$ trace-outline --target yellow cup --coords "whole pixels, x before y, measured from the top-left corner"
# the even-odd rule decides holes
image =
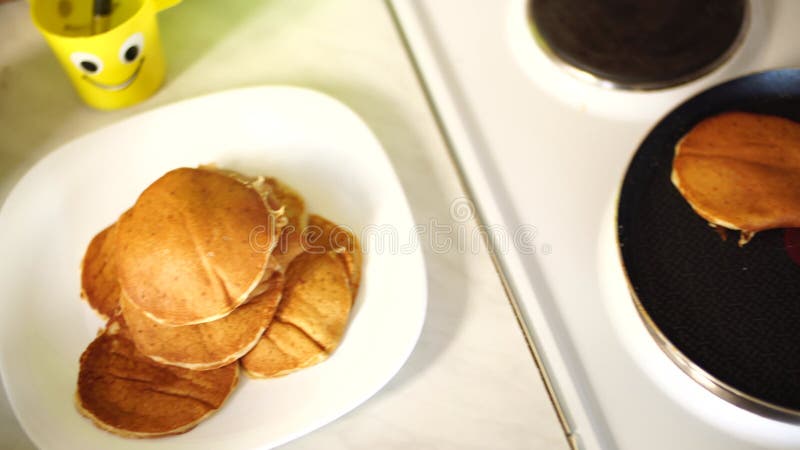
[[[129,106],[149,97],[159,88],[163,81],[165,70],[165,61],[160,41],[156,13],[177,4],[181,0],[113,0],[111,15],[104,19],[107,30],[98,30],[98,20],[93,13],[93,0],[31,0],[31,14],[34,23],[44,36],[69,77],[78,94],[87,104],[98,109],[109,110]]]

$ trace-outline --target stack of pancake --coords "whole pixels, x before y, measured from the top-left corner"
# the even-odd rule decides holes
[[[307,214],[303,196],[274,178],[253,178],[213,167],[181,168],[167,173],[148,187],[118,221],[96,235],[87,248],[81,271],[82,297],[108,323],[81,356],[77,395],[77,408],[100,428],[128,437],[151,437],[183,433],[220,408],[237,384],[239,366],[255,378],[281,376],[322,361],[335,350],[341,340],[359,284],[362,254],[356,237],[346,229],[316,215]]]

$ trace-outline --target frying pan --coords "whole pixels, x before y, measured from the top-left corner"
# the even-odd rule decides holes
[[[661,349],[689,376],[719,397],[757,414],[790,423],[800,423],[800,265],[792,257],[800,243],[797,230],[772,230],[759,233],[743,248],[738,247],[736,232],[729,232],[726,241],[694,212],[670,181],[675,143],[699,121],[724,111],[743,111],[781,116],[800,122],[800,69],[783,69],[758,73],[733,80],[704,91],[680,105],[660,121],[644,140],[635,154],[624,178],[617,206],[617,236],[620,254],[634,304],[644,324]]]

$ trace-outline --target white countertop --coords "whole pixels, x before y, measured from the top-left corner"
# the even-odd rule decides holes
[[[28,4],[19,0],[0,5],[0,27],[3,43],[0,47],[0,199],[4,199],[15,182],[36,161],[65,142],[127,116],[171,102],[229,88],[265,84],[293,84],[320,90],[342,100],[360,114],[378,135],[398,173],[418,223],[452,223],[449,206],[463,195],[456,174],[385,4],[375,0],[310,1],[191,0],[161,14],[160,24],[169,68],[167,83],[155,97],[132,108],[111,112],[98,112],[81,104],[51,53],[28,19]],[[381,392],[345,417],[285,446],[289,448],[367,449],[432,448],[556,449],[568,446],[512,311],[484,248],[474,251],[441,253],[426,251],[429,286],[429,303],[426,322],[418,345],[405,366]],[[5,450],[33,448],[13,417],[4,394],[0,394],[0,442]]]

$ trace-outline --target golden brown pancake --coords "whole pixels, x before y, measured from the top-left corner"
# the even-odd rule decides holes
[[[183,433],[191,429],[221,407],[236,385],[238,378],[238,364],[231,364],[217,369],[205,371],[195,371],[157,364],[139,353],[128,336],[123,319],[115,318],[110,321],[105,330],[88,346],[81,357],[77,387],[76,404],[79,411],[91,419],[100,428],[126,437],[145,438]]]
[[[274,271],[286,272],[289,262],[303,251],[301,244],[301,231],[308,222],[308,216],[306,212],[305,201],[298,192],[276,178],[263,176],[253,177],[228,169],[219,168],[214,164],[205,164],[198,168],[205,170],[210,170],[224,175],[255,189],[264,200],[270,211],[270,217],[274,222],[274,227],[279,239],[267,263],[267,270],[261,285],[251,295],[257,295],[263,291],[264,285]]]
[[[741,112],[728,112],[703,120],[684,136],[676,146],[672,175],[673,183],[696,212],[713,225],[742,231],[740,245],[744,244],[756,232],[773,228],[800,227],[800,123],[779,117]]]
[[[266,190],[277,202],[283,210],[288,222],[295,230],[300,231],[308,224],[308,215],[306,211],[305,202],[302,196],[295,190],[284,183],[273,177],[266,177],[262,180]]]
[[[271,217],[274,221],[276,231],[281,237],[268,264],[267,274],[277,270],[285,271],[291,259],[303,252],[300,245],[301,233],[308,223],[308,215],[306,211],[304,198],[295,190],[274,177],[250,177],[235,171],[219,168],[214,164],[200,166],[201,169],[214,171],[225,175],[253,188],[261,195],[271,212]]]
[[[327,351],[332,352],[339,342],[346,326],[352,301],[347,271],[336,253],[330,252],[318,255],[306,253],[296,258],[287,271],[284,292],[286,302],[281,305],[278,312],[278,317],[281,321],[295,325]]]
[[[360,282],[363,256],[359,241],[349,228],[338,225],[318,215],[310,215],[304,243],[307,252],[316,253],[323,251],[332,251],[338,254],[347,268],[353,299],[356,296]]]
[[[257,345],[241,359],[242,367],[253,377],[270,377],[284,375],[298,369],[315,364],[325,359],[338,345],[346,328],[352,300],[347,271],[341,259],[333,252],[318,254],[305,253],[294,259],[286,273],[286,284],[284,288],[284,296],[275,318]]]
[[[277,241],[274,226],[262,197],[253,189],[216,171],[182,168],[167,173],[147,188],[140,196],[130,214],[122,217],[118,223],[118,272],[121,287],[128,299],[152,319],[163,324],[175,326],[209,322],[223,317],[245,302],[264,277],[270,253]]]
[[[82,260],[81,275],[81,297],[86,300],[90,307],[106,321],[113,315],[119,303],[120,288],[117,278],[116,262],[114,256],[116,244],[116,222],[96,235],[91,241]]]
[[[228,169],[220,168],[215,164],[206,164],[198,166],[198,169],[203,170],[212,171],[229,177],[243,184],[256,190],[271,210],[278,210],[281,206],[277,199],[270,195],[272,189],[265,182],[265,177],[261,176],[257,177],[248,176],[236,171]]]
[[[284,272],[288,269],[292,260],[304,252],[303,232],[297,230],[292,226],[287,226],[282,231],[277,245],[271,256],[269,266],[277,271]]]
[[[269,264],[272,269],[284,272],[294,258],[302,254],[304,249],[302,240],[303,230],[308,222],[308,218],[303,197],[293,189],[274,178],[267,177],[263,179],[263,187],[270,193],[270,197],[278,204],[284,218],[278,243],[273,251]]]
[[[171,327],[160,324],[149,318],[123,296],[120,301],[123,315],[130,331],[130,335],[140,353],[159,363],[195,370],[205,370],[214,369],[234,362],[250,350],[258,341],[273,318],[281,297],[284,282],[282,273],[275,273],[271,278],[264,293],[250,300],[223,318],[210,322],[192,325]]]
[[[303,368],[316,364],[327,358],[328,354],[315,342],[302,331],[293,325],[274,320],[270,325],[268,331],[258,342],[255,347],[240,360],[242,366],[249,375],[255,378],[262,378],[282,376]]]

